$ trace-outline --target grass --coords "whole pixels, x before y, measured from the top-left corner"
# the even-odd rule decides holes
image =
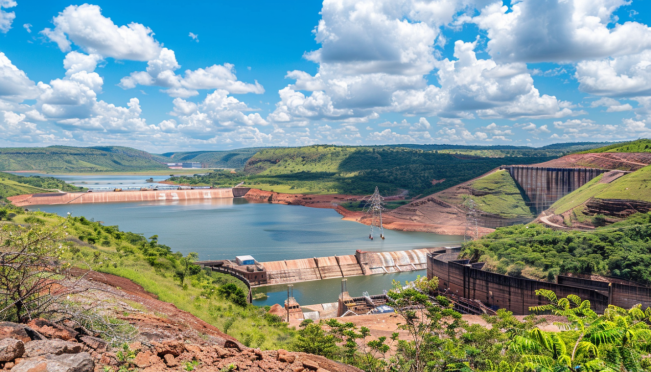
[[[578,189],[555,202],[551,207],[556,214],[562,214],[581,205],[591,198],[596,196],[600,192],[608,186],[608,184],[599,183],[603,176],[603,173],[590,181]]]
[[[515,182],[508,172],[503,170],[500,170],[474,181],[471,185],[474,190],[489,193],[481,196],[466,196],[474,201],[479,209],[487,213],[498,215],[505,218],[528,217],[534,217],[530,209],[527,205],[520,191]]]
[[[80,218],[65,219],[57,215],[43,212],[25,212],[17,208],[8,210],[16,215],[11,222],[1,221],[0,225],[10,223],[43,225],[47,227],[65,225],[68,238],[65,244],[68,250],[64,258],[76,266],[119,276],[129,279],[142,286],[145,290],[158,296],[160,300],[174,304],[177,308],[186,311],[224,331],[228,327],[226,333],[236,338],[248,346],[266,349],[287,348],[294,336],[294,330],[288,329],[286,323],[278,323],[266,316],[265,309],[250,305],[240,307],[229,300],[218,295],[218,288],[224,284],[233,283],[246,291],[246,286],[238,280],[228,275],[202,270],[188,277],[182,287],[175,275],[181,255],[172,253],[169,247],[154,244],[155,239],[146,239],[140,235],[126,232],[120,232],[116,226],[103,226],[99,223]]]
[[[340,205],[350,211],[363,211],[367,204],[363,201],[358,201],[356,202],[350,202],[340,203]],[[413,200],[397,200],[395,201],[390,201],[386,202],[385,207],[387,210],[391,210],[407,204]]]
[[[651,152],[651,139],[640,139],[635,141],[620,143],[580,152],[581,154],[592,153],[621,152],[627,153],[644,152]]]
[[[576,209],[591,198],[602,199],[612,199],[635,200],[651,202],[651,165],[625,175],[608,184],[600,183],[603,175],[598,176],[580,188],[557,201],[551,207],[556,214],[561,214],[571,210]]]

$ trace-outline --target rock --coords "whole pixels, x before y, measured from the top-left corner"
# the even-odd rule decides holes
[[[27,325],[44,336],[51,339],[73,340],[77,337],[78,333],[72,329],[53,323],[45,319],[40,318],[38,319],[33,319]]]
[[[242,351],[246,348],[242,345],[236,342],[230,340],[226,340],[224,344],[224,347],[227,348],[237,349],[238,351]]]
[[[18,358],[22,357],[25,351],[24,343],[22,341],[12,338],[7,338],[0,340],[0,362],[10,362]]]
[[[7,362],[6,364],[5,362],[4,368],[5,370],[9,370],[13,368],[15,365],[15,363],[13,362]]]
[[[331,372],[327,370],[322,368],[319,368],[315,371],[318,372]]]
[[[183,343],[177,340],[167,340],[160,343],[152,343],[154,346],[157,354],[162,357],[167,354],[171,354],[176,357],[183,353],[185,351],[185,347]]]
[[[319,369],[319,365],[317,362],[307,359],[306,359],[302,361],[304,367],[311,370],[315,370],[315,371]]]
[[[151,364],[151,360],[150,360],[153,355],[153,354],[147,351],[143,352],[141,352],[137,354],[133,361],[133,362],[136,366],[140,368],[144,368],[150,366]]]
[[[286,363],[290,363],[290,364],[294,362],[296,358],[295,356],[287,353],[282,353],[284,354],[279,354],[278,359],[280,361]]]
[[[118,365],[118,361],[117,357],[115,353],[104,353],[100,359],[99,363],[102,365],[116,366]]]
[[[261,350],[259,348],[254,350],[254,354],[258,360],[262,360],[264,356]]]
[[[141,342],[137,341],[135,342],[133,342],[130,344],[129,345],[130,350],[137,352],[143,350],[143,346]]]
[[[196,345],[193,345],[188,344],[184,345],[186,351],[193,353],[197,356],[201,355],[202,351],[200,346]]]
[[[90,355],[84,352],[85,353],[73,354],[49,355],[45,357],[31,358],[26,359],[12,369],[12,372],[93,372],[95,365]]]
[[[36,331],[27,326],[10,322],[0,322],[0,339],[9,338],[13,338],[21,341],[24,343],[34,340],[41,340],[46,339]]]
[[[175,358],[172,354],[165,354],[164,357],[165,362],[168,367],[174,367],[178,366],[178,363]]]
[[[292,366],[291,368],[292,372],[302,372],[306,369],[304,367],[296,365],[297,366]]]
[[[72,354],[82,352],[82,345],[78,343],[73,343],[68,341],[58,340],[39,340],[37,341],[31,341],[25,344],[25,355],[30,358],[48,354],[58,355],[65,354]]]
[[[215,345],[213,347],[215,351],[220,358],[224,358],[230,356],[231,354],[231,352],[227,350]]]
[[[89,336],[83,336],[79,338],[82,342],[91,348],[95,350],[100,352],[105,351],[108,349],[108,343],[100,338]]]
[[[278,304],[273,304],[268,312],[269,314],[276,315],[284,319],[286,318],[287,312],[284,307]]]

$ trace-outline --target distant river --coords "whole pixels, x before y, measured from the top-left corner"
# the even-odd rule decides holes
[[[250,203],[243,198],[188,201],[172,201],[125,203],[55,205],[31,206],[30,210],[40,210],[65,216],[69,212],[74,216],[82,216],[102,222],[106,225],[118,225],[121,230],[142,233],[147,237],[158,234],[159,242],[185,254],[189,252],[197,252],[201,260],[233,259],[238,255],[252,255],[257,261],[270,261],[352,254],[358,249],[373,251],[390,251],[451,245],[462,241],[462,237],[413,232],[385,231],[386,240],[376,239],[372,241],[368,240],[369,227],[355,222],[343,221],[335,210],[262,203]],[[417,275],[425,275],[424,271],[354,278],[348,278],[348,288],[352,295],[360,295],[364,291],[374,294],[382,293],[382,289],[389,289],[393,278],[403,281],[415,279]],[[295,284],[295,295],[301,304],[335,302],[340,280],[333,280]],[[265,301],[256,301],[258,305],[272,304],[280,301],[287,286],[273,286],[258,290],[266,293],[271,297]]]

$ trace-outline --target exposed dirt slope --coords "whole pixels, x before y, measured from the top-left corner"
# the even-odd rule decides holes
[[[569,155],[546,162],[532,165],[532,166],[543,167],[566,168],[596,168],[616,170],[635,171],[647,165],[651,164],[651,153],[590,153],[586,154],[575,154]]]

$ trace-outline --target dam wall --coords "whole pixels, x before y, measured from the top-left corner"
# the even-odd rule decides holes
[[[589,300],[594,311],[601,313],[611,304],[625,309],[629,309],[638,304],[642,304],[643,309],[651,306],[651,289],[641,284],[612,278],[607,278],[610,282],[598,281],[559,275],[556,283],[539,281],[523,278],[519,278],[483,271],[483,263],[471,263],[467,260],[457,260],[459,250],[439,250],[428,255],[427,262],[427,276],[429,280],[435,276],[439,278],[439,292],[450,297],[457,297],[479,301],[484,305],[494,309],[503,308],[511,311],[516,315],[526,315],[530,313],[529,308],[542,305],[547,303],[546,299],[535,294],[536,290],[543,289],[551,290],[559,297],[566,297],[571,294],[579,296],[583,300]]]
[[[537,214],[549,208],[553,203],[584,185],[591,180],[599,175],[609,170],[590,168],[554,168],[519,166],[503,166],[502,169],[506,169],[518,185],[526,197],[527,205]]]
[[[151,190],[137,191],[103,192],[65,193],[51,193],[22,195],[8,198],[14,205],[22,207],[26,206],[35,205],[74,204],[99,203],[137,202],[150,201],[165,201],[194,200],[226,198],[231,198],[245,195],[249,188],[219,188],[217,189],[200,189],[194,190],[190,189],[176,190]]]
[[[336,256],[267,262],[260,262],[267,276],[267,285],[290,283],[356,276],[424,270],[427,266],[427,254],[441,248],[428,248],[403,251],[385,252],[368,252],[358,250],[355,255]]]

